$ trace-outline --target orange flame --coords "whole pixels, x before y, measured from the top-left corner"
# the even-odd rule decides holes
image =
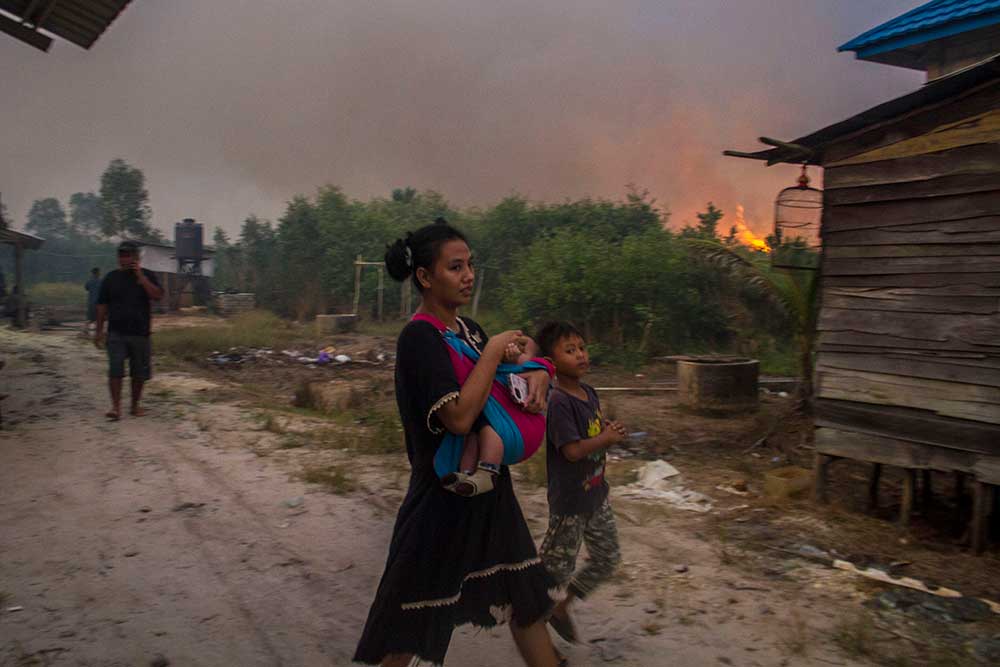
[[[736,209],[733,226],[736,232],[735,237],[738,242],[752,249],[769,253],[771,249],[765,240],[754,233],[747,225],[744,216],[744,206],[737,204]]]

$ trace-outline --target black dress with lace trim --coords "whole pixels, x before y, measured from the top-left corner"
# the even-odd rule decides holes
[[[556,585],[541,563],[513,489],[508,468],[502,467],[495,491],[467,499],[443,489],[433,469],[433,459],[443,433],[434,413],[460,390],[441,332],[428,322],[412,321],[404,328],[397,343],[396,393],[411,470],[410,483],[396,520],[385,569],[353,660],[367,664],[378,664],[389,653],[411,653],[428,662],[442,664],[455,626],[467,623],[486,628],[509,619],[524,627],[544,618],[552,604],[548,591]],[[462,336],[473,346],[481,350],[487,337],[477,323],[463,317]]]

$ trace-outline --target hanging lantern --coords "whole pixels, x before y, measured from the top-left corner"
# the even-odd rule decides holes
[[[818,270],[821,246],[820,231],[823,195],[822,190],[808,186],[810,181],[806,171],[805,163],[798,181],[798,185],[781,190],[775,201],[775,243],[771,255],[772,266],[776,268]]]

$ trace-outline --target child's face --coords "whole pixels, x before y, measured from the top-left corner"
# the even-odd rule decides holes
[[[584,376],[589,371],[589,356],[586,349],[586,343],[580,336],[570,335],[558,339],[553,349],[552,358],[558,375],[578,379]]]

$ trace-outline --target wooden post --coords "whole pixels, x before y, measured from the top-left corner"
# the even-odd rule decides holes
[[[480,269],[477,277],[477,281],[472,304],[472,314],[473,318],[478,317],[478,309],[484,281],[485,279],[485,267]]]
[[[930,513],[930,509],[933,501],[933,496],[932,477],[933,471],[929,469],[922,470],[921,499],[921,510],[923,515],[926,516]]]
[[[383,267],[379,265],[378,270],[377,303],[377,313],[378,321],[383,321],[383,300],[384,282]]]
[[[899,522],[902,528],[908,528],[911,520],[913,509],[916,486],[916,470],[908,468],[904,470],[903,489]]]
[[[825,504],[829,502],[827,493],[828,473],[828,466],[836,459],[831,456],[817,453],[815,458],[814,465],[815,484],[814,489],[814,500],[818,503]]]
[[[20,243],[14,243],[15,255],[15,284],[17,303],[14,325],[18,327],[23,328],[27,326],[27,302],[26,287],[24,283],[23,267],[24,249]]]
[[[873,463],[869,479],[868,502],[868,509],[871,513],[878,508],[879,486],[882,470],[882,463]]]
[[[353,313],[357,316],[360,300],[362,261],[362,256],[358,254],[355,264],[355,285],[353,307]]]
[[[991,490],[990,485],[977,480],[974,484],[973,510],[970,528],[972,550],[976,555],[981,554],[985,546],[987,538],[987,522],[990,506],[990,496]]]
[[[955,496],[954,525],[956,528],[956,534],[961,534],[966,502],[965,482],[966,478],[966,474],[957,470],[954,474],[955,480],[954,484],[955,488]]]

